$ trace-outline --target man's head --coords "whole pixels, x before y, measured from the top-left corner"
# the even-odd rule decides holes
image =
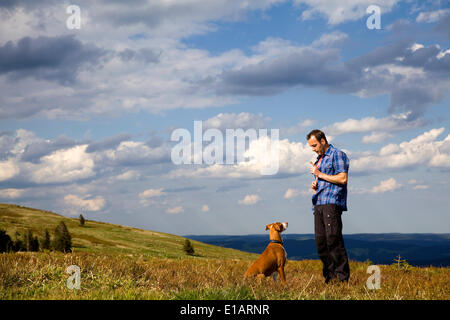
[[[310,132],[306,137],[309,145],[312,149],[315,152],[319,155],[321,155],[325,153],[329,145],[325,135],[321,130],[315,129]]]

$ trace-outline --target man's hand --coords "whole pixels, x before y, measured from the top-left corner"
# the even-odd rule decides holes
[[[311,189],[316,190],[317,190],[317,181],[313,181],[311,184]]]
[[[311,174],[315,175],[316,176],[320,176],[318,175],[322,173],[318,170],[318,169],[316,165],[314,165],[314,164],[311,160],[310,163],[312,165],[310,169]]]

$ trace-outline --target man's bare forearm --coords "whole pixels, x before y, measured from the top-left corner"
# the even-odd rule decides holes
[[[343,185],[347,184],[348,177],[347,173],[343,172],[342,172],[335,175],[328,175],[323,173],[319,173],[318,177],[321,179],[322,179],[335,184],[343,184]]]

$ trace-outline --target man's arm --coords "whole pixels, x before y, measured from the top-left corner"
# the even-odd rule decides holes
[[[341,172],[336,175],[329,175],[322,173],[319,170],[319,174],[317,175],[319,179],[322,179],[335,184],[343,184],[343,185],[347,184],[348,178],[348,174],[345,172]]]
[[[317,166],[312,162],[310,162],[312,165],[310,172],[320,179],[336,184],[346,185],[348,181],[348,159],[345,154],[341,152],[341,153],[335,155],[335,157],[333,160],[333,164],[338,172],[336,175],[329,175],[325,174],[318,170]]]

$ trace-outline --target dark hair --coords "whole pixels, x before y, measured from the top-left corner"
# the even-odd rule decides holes
[[[328,142],[326,138],[325,133],[320,130],[316,129],[313,129],[306,137],[308,141],[313,135],[319,142],[323,139],[324,139],[327,144]]]

